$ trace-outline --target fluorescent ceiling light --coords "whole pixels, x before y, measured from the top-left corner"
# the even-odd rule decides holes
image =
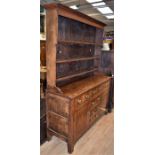
[[[71,6],[70,7],[70,8],[75,9],[75,10],[79,8],[75,5]]]
[[[101,6],[105,5],[105,2],[99,2],[101,3],[97,3],[91,4],[95,7],[97,6]]]
[[[87,2],[91,3],[100,2],[103,0],[87,0]]]
[[[114,15],[107,15],[106,17],[109,19],[114,19]]]
[[[102,14],[106,14],[113,13],[113,12],[109,7],[105,7],[103,8],[97,8]]]

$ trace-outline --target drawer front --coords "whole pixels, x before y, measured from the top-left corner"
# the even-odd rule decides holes
[[[104,114],[105,110],[103,109],[98,106],[95,107],[89,111],[87,113],[87,121],[90,127],[100,116],[102,116]]]
[[[79,96],[75,98],[74,103],[75,101],[75,110],[79,110],[81,108],[85,105],[90,104],[90,102],[99,96],[100,96],[100,98],[104,96],[108,96],[107,95],[109,92],[110,85],[110,81],[108,81],[90,90]],[[94,104],[96,104],[95,102]]]
[[[63,135],[68,136],[68,119],[57,114],[53,112],[48,112],[47,116],[48,120],[48,128],[53,130]]]
[[[88,124],[91,125],[98,117],[98,112],[97,114],[98,107],[97,106],[95,107],[89,111],[87,113]]]
[[[47,95],[47,111],[52,111],[61,115],[65,117],[68,117],[69,113],[69,102],[71,102],[67,99],[63,97],[50,94],[51,95]]]
[[[104,83],[99,86],[99,91],[103,92],[107,92],[109,90],[110,86],[110,81],[108,81]]]
[[[77,139],[92,125],[98,118],[104,114],[105,110],[105,105],[103,109],[105,94],[104,96],[103,92],[96,97],[97,98],[92,99],[92,97],[89,99],[87,96],[85,99],[86,94],[84,94],[80,96],[81,102],[80,100],[78,105],[80,110],[76,111],[74,124],[76,125],[74,126],[75,132],[75,139]],[[88,94],[92,91],[90,91],[86,93],[88,93]],[[87,102],[86,100],[87,97]]]
[[[91,90],[90,91],[90,95],[91,99],[93,99],[100,95],[100,94],[105,93],[108,91],[109,91],[110,83],[109,81],[106,82],[96,87]]]
[[[95,98],[100,94],[102,93],[99,91],[99,87],[97,87],[95,88],[90,90],[83,94],[79,96],[75,99],[75,109],[78,110],[85,105],[90,103],[90,101],[91,101]]]
[[[91,98],[91,96],[90,91],[87,92],[79,96],[75,99],[75,109],[78,110],[85,105],[86,105]]]
[[[89,103],[90,107],[89,105],[90,109],[91,109],[102,103],[103,99],[103,95],[99,95],[98,97],[91,101]]]

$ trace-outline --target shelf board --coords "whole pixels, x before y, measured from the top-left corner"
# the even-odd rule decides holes
[[[94,57],[90,57],[76,58],[69,59],[61,60],[57,60],[56,63],[65,63],[69,62],[80,61],[91,60],[99,58],[99,56],[92,56]]]
[[[59,43],[63,43],[72,44],[79,44],[92,45],[102,46],[102,44],[92,43],[92,42],[78,41],[72,41],[62,40],[58,40]]]
[[[56,79],[57,82],[65,80],[79,76],[89,73],[93,72],[98,70],[98,68],[94,68],[94,69],[88,71],[84,71],[79,73],[67,76],[59,78]]]

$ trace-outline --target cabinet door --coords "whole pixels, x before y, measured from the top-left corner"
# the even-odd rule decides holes
[[[75,117],[75,126],[74,128],[75,134],[74,133],[75,137],[76,140],[87,130],[88,126],[88,121],[87,117],[88,119],[87,114],[87,107],[83,107],[85,108],[81,108],[80,110],[76,112]]]

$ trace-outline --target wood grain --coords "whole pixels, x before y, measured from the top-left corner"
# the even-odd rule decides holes
[[[71,155],[114,155],[114,112],[102,117],[95,125],[91,127],[85,135],[77,142],[75,146],[74,151]],[[58,138],[54,136],[51,141],[47,142],[46,142],[42,145],[41,146],[40,151],[40,155],[70,155],[67,150],[67,144],[63,141],[62,141]]]
[[[103,75],[94,75],[96,76],[89,77],[79,81],[69,84],[65,86],[61,87],[61,89],[64,94],[65,95],[71,97],[69,98],[74,98],[91,89],[109,80],[110,80],[110,78]],[[103,91],[102,89],[101,91]]]
[[[50,4],[45,5],[46,11],[47,42],[46,46],[47,78],[47,89],[46,93],[47,107],[46,113],[47,123],[47,136],[49,140],[52,136],[56,136],[67,142],[68,150],[69,153],[72,153],[74,149],[74,146],[80,137],[82,137],[87,131],[101,116],[105,114],[105,110],[108,100],[103,100],[108,94],[108,88],[106,82],[111,80],[110,78],[100,74],[97,74],[100,63],[98,58],[98,62],[96,57],[100,56],[102,40],[102,35],[105,24],[97,21],[92,18],[85,15],[81,13],[62,5],[56,4]]]
[[[96,42],[97,43],[93,42],[79,41],[72,41],[62,40],[58,40],[59,43],[74,44],[78,44],[91,45],[103,46],[103,44],[101,42],[100,44]]]
[[[77,20],[84,23],[91,25],[95,27],[102,28],[106,26],[107,25],[103,23],[90,17],[89,16],[79,12],[79,11],[74,10],[69,8],[69,7],[59,4],[53,3],[48,3],[50,4],[45,4],[44,6],[47,10],[51,10],[55,8],[58,8],[58,11],[59,15],[70,18],[76,20]]]
[[[47,35],[46,52],[47,74],[47,82],[49,86],[55,86],[56,76],[56,48],[58,33],[58,19],[57,10],[55,9],[51,9],[53,10],[48,10],[46,13],[46,26],[47,32],[46,37]]]
[[[62,81],[67,79],[71,79],[71,78],[79,76],[92,72],[97,71],[97,69],[95,68],[91,70],[85,71],[71,75],[60,78],[59,78],[55,81]]]
[[[89,57],[77,58],[67,59],[61,60],[57,60],[56,63],[65,63],[69,62],[80,61],[91,60],[99,58],[99,56],[92,56],[94,57]]]

